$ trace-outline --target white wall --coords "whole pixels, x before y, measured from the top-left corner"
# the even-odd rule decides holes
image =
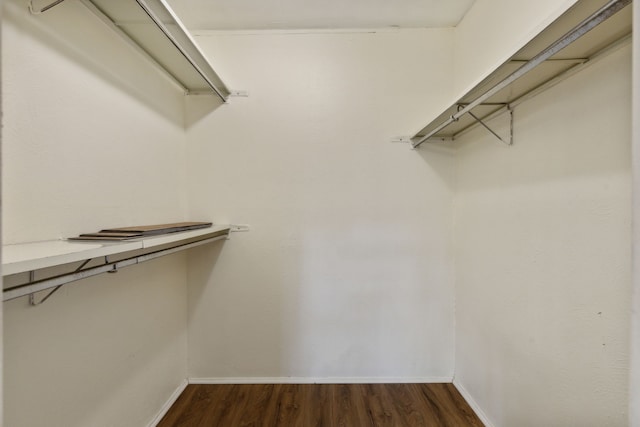
[[[632,110],[634,119],[632,125],[633,136],[632,140],[633,176],[633,272],[632,280],[633,286],[631,341],[631,352],[630,407],[630,427],[640,427],[640,263],[637,256],[640,250],[640,122],[638,118],[640,111],[640,35],[638,31],[634,31],[633,42],[633,106]],[[640,28],[640,8],[634,6],[634,29]]]
[[[5,303],[4,312],[5,426],[126,426],[137,427],[147,425],[158,413],[166,401],[186,377],[186,321],[185,257],[180,254],[122,270],[116,275],[104,275],[66,286],[40,306],[30,307],[25,298]]]
[[[2,34],[3,150],[3,234],[4,244],[64,237],[109,226],[160,222],[185,218],[186,212],[183,113],[182,95],[78,2],[69,0],[40,16],[28,15],[26,1],[4,1]],[[5,426],[141,426],[149,422],[186,375],[186,260],[183,254],[127,269],[117,273],[68,285],[40,307],[29,307],[25,298],[5,303],[4,324]]]
[[[533,99],[518,106],[515,112],[515,144],[505,148],[481,127],[464,137],[457,155],[457,181],[455,231],[456,287],[456,384],[471,397],[495,426],[627,426],[630,274],[630,213],[631,209],[630,192],[630,47],[624,48]],[[506,131],[496,119],[496,129]]]
[[[3,308],[0,303],[0,420],[3,419],[3,359],[3,335],[2,318]],[[2,21],[2,7],[0,7],[0,118],[3,112],[2,77]],[[2,168],[1,150],[2,144],[2,126],[0,126],[0,241],[2,234],[1,228],[2,218],[2,196],[1,192],[2,176],[1,172]],[[1,274],[2,270],[2,266],[0,264],[0,286],[2,283],[2,278]],[[2,248],[0,245],[0,258],[2,255]]]
[[[189,255],[189,377],[198,378],[295,377],[302,381],[320,378],[381,379],[451,379],[453,372],[453,283],[451,249],[453,163],[449,151],[412,152],[409,147],[390,143],[391,137],[412,131],[443,101],[451,97],[452,30],[417,30],[373,33],[358,32],[221,34],[201,33],[196,40],[229,77],[230,87],[249,90],[250,98],[240,98],[195,123],[188,131],[189,195],[191,215],[219,221],[251,224],[252,232],[234,234],[222,252],[206,248]]]

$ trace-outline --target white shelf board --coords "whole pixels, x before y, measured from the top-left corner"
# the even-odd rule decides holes
[[[120,242],[90,242],[59,240],[46,241],[7,245],[3,245],[2,256],[2,275],[4,276],[36,270],[79,261],[113,255],[131,251],[149,248],[196,239],[202,240],[229,229],[229,225],[215,225],[209,228],[129,240]]]
[[[201,238],[200,241],[225,231],[228,233],[230,229],[230,225],[214,225],[211,227],[183,232],[166,234],[144,238],[141,241],[144,249],[165,245],[177,242],[191,240],[189,239]]]
[[[141,241],[133,241],[109,243],[81,242],[61,240],[54,240],[10,245],[4,245],[2,251],[2,272],[3,276],[41,269],[84,260],[92,258],[102,257],[133,250],[142,249],[143,245]]]

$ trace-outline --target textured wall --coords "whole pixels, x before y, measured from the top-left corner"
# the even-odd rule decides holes
[[[181,94],[78,2],[68,1],[37,17],[28,14],[25,1],[4,2],[2,34],[3,112],[3,232],[4,244],[65,237],[107,226],[130,225],[182,219],[186,213],[184,149],[183,107]],[[4,324],[5,426],[140,426],[148,424],[186,375],[186,262],[183,254],[68,285],[40,307],[28,307],[26,297],[5,303]]]
[[[481,127],[464,137],[458,153],[455,234],[456,284],[456,383],[466,390],[495,426],[627,426],[631,222],[630,153],[630,50],[627,46],[542,94],[518,106],[515,111],[515,144],[505,148]],[[508,131],[498,118],[493,125],[501,132]]]
[[[437,151],[412,152],[408,146],[390,143],[391,136],[411,133],[440,102],[451,97],[451,30],[420,30],[372,33],[313,33],[201,34],[196,40],[226,71],[232,87],[248,90],[251,97],[235,101],[196,123],[188,131],[189,193],[191,214],[252,225],[252,232],[233,235],[214,267],[202,259],[216,255],[208,248],[189,255],[189,341],[190,377],[205,378],[297,377],[308,381],[318,378],[383,379],[450,379],[453,372],[453,302],[451,245],[452,159],[449,152]],[[190,115],[196,114],[198,105],[190,105]]]
[[[632,312],[631,344],[632,348],[631,367],[630,411],[630,427],[640,427],[640,264],[637,260],[640,249],[640,122],[638,118],[640,114],[640,36],[639,32],[635,30],[633,44],[633,116],[633,138],[632,143],[633,165],[633,226],[633,289]],[[640,28],[640,8],[634,6],[634,28]]]
[[[2,317],[3,307],[0,307],[0,368],[3,366],[3,336]],[[2,80],[2,26],[3,18],[2,20],[3,11],[0,6],[0,83]],[[3,406],[2,402],[4,402],[3,395],[3,371],[0,369],[0,393],[0,420],[3,420]],[[2,101],[3,99],[2,88],[0,85],[0,114],[2,114]],[[0,224],[2,221],[2,196],[0,190]],[[2,145],[2,129],[0,126],[0,149]],[[2,184],[2,177],[0,172],[0,187]],[[2,255],[2,249],[0,246],[0,258]],[[2,232],[0,228],[0,239],[2,236]],[[2,277],[0,277],[0,284],[2,284]],[[0,152],[0,162],[2,157]],[[2,269],[0,265],[0,273]]]

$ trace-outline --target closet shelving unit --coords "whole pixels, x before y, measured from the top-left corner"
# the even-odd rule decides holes
[[[415,148],[426,142],[451,141],[477,125],[481,125],[504,143],[511,145],[513,140],[513,108],[519,103],[555,84],[631,38],[632,28],[632,0],[610,0],[603,4],[603,0],[580,0],[477,85],[462,96],[432,121],[411,137],[411,144]],[[486,122],[505,112],[509,114],[510,127],[509,134],[501,136],[490,128]]]
[[[161,70],[187,94],[215,94],[225,103],[231,92],[213,68],[179,19],[165,0],[80,0],[83,4],[116,33]],[[56,0],[44,6],[36,7],[33,3],[40,0],[30,0],[30,11],[36,15],[46,12],[66,0]]]
[[[3,302],[28,295],[32,305],[39,305],[65,284],[104,273],[116,273],[119,269],[227,238],[233,226],[220,225],[209,228],[134,239],[118,242],[87,242],[60,240],[4,245],[2,249],[2,276],[7,278],[3,290]],[[111,29],[162,71],[187,94],[216,94],[224,103],[230,95],[230,91],[202,53],[182,23],[164,0],[79,0]],[[29,0],[29,10],[34,15],[41,15],[58,6],[66,0]],[[48,294],[37,302],[35,298],[35,292],[50,290]]]
[[[29,295],[31,305],[37,305],[43,302],[63,285],[100,274],[117,272],[119,269],[220,240],[227,239],[232,228],[228,225],[215,225],[209,228],[167,234],[115,242],[90,242],[57,240],[8,245],[2,247],[2,276],[29,275],[25,280],[9,283],[3,290],[3,302]],[[35,300],[34,293],[50,289],[54,289],[39,301]],[[54,268],[66,266],[61,274]],[[42,272],[43,278],[36,277],[36,272]]]

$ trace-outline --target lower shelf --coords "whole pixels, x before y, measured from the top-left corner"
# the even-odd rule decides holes
[[[15,285],[3,290],[3,302],[28,295],[32,296],[30,301],[34,306],[49,298],[50,293],[37,304],[33,298],[33,293],[53,289],[52,293],[65,284],[100,274],[117,272],[121,268],[137,264],[167,255],[227,238],[230,231],[230,226],[215,226],[210,228],[139,239],[134,241],[111,243],[83,243],[62,241],[40,242],[17,245],[8,245],[3,247],[3,276],[27,272],[30,272],[29,282],[23,284]],[[73,271],[48,277],[38,280],[34,280],[36,270],[82,261],[83,263]],[[115,261],[109,261],[108,256],[116,257],[132,251],[136,254]],[[104,258],[104,262],[96,266],[86,267],[90,261],[97,258]]]

